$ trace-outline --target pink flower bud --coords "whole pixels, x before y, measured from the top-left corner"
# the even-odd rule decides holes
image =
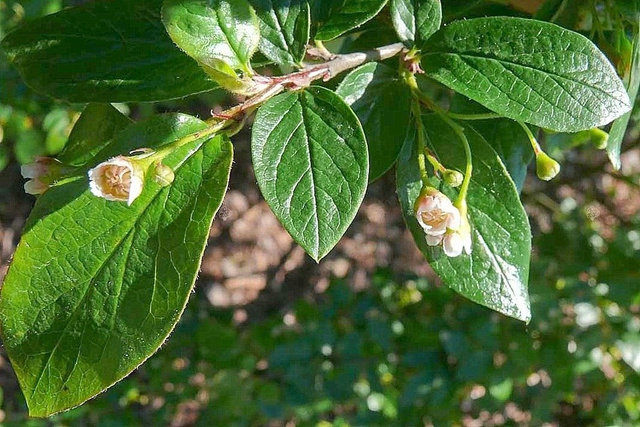
[[[31,179],[24,184],[25,191],[29,194],[38,195],[44,193],[55,181],[68,174],[73,172],[74,168],[66,165],[51,157],[37,157],[35,162],[27,164],[21,166],[21,173],[24,178]]]

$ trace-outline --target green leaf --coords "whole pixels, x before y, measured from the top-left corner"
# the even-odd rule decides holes
[[[630,111],[614,122],[610,130],[607,148],[607,152],[610,160],[616,170],[621,169],[621,161],[620,157],[622,144],[630,121],[632,112]],[[638,28],[635,29],[632,60],[631,66],[625,78],[625,82],[627,86],[627,90],[631,103],[632,109],[635,104],[640,88],[640,23],[638,23]]]
[[[3,40],[2,46],[9,59],[16,67],[27,84],[37,91],[58,98],[76,102],[107,102],[152,101],[177,98],[214,89],[216,85],[200,68],[197,63],[182,53],[169,38],[160,20],[161,0],[112,0],[93,2],[65,10],[30,22],[11,33]]]
[[[331,40],[343,34],[348,31],[358,27],[377,15],[387,2],[387,0],[313,0],[312,16],[314,23],[318,23],[315,39],[323,41]]]
[[[162,10],[162,19],[169,34],[175,43],[198,62],[216,70],[228,72],[227,68],[240,70],[251,74],[250,59],[257,48],[260,40],[260,32],[259,23],[255,13],[248,0],[165,0],[164,6]]]
[[[519,192],[521,192],[526,178],[528,166],[534,158],[534,153],[527,135],[519,124],[511,120],[499,118],[487,120],[469,121],[465,124],[474,128],[491,146],[497,152],[507,169]],[[489,111],[480,105],[459,94],[454,94],[451,103],[451,111],[468,115],[489,113]]]
[[[418,246],[431,266],[442,279],[445,284],[471,300],[507,315],[528,322],[531,316],[527,287],[531,249],[531,234],[529,224],[514,184],[497,154],[481,136],[470,127],[465,132],[470,142],[474,168],[468,195],[469,217],[472,229],[472,254],[451,258],[447,257],[439,247],[429,247],[426,243],[425,236],[415,217],[414,203],[420,193],[422,186],[417,159],[417,148],[413,138],[408,139],[401,153],[397,170],[397,189],[405,220]],[[463,147],[453,130],[440,119],[434,116],[424,116],[427,138],[433,150],[446,167],[464,170],[466,162]],[[454,193],[447,191],[450,198]]]
[[[294,239],[315,261],[323,258],[338,242],[354,218],[363,199],[367,185],[368,159],[366,141],[360,124],[356,116],[338,95],[323,87],[312,87],[304,91],[284,93],[271,99],[258,112],[253,129],[252,154],[255,173],[262,193],[277,217]]]
[[[440,28],[442,21],[442,9],[440,0],[391,0],[390,8],[393,25],[397,33],[401,40],[411,47],[415,45],[420,48],[424,42]]]
[[[281,65],[300,66],[304,58],[310,33],[310,8],[307,0],[251,0],[260,22],[260,31],[261,37],[259,47],[260,51],[268,58],[277,64]]]
[[[518,192],[521,192],[526,178],[528,166],[534,158],[534,153],[528,138],[521,126],[517,123],[508,119],[494,119],[474,122],[470,125],[487,141],[500,157],[516,186]]]
[[[430,38],[424,49],[422,65],[428,75],[454,90],[511,119],[528,122],[541,127],[563,132],[573,132],[607,124],[630,110],[629,98],[613,67],[593,43],[583,36],[549,23],[518,18],[493,17],[457,21],[441,29]]]
[[[90,193],[86,176],[78,177],[50,189],[39,198],[27,224],[2,288],[0,307],[3,340],[25,396],[32,416],[42,417],[79,405],[126,376],[158,349],[176,324],[192,291],[212,219],[220,205],[227,186],[232,157],[232,146],[225,137],[217,137],[206,142],[202,140],[188,144],[166,158],[164,163],[176,170],[175,182],[163,189],[148,175],[143,193],[131,206],[98,198]],[[134,148],[159,146],[207,127],[203,121],[181,114],[171,114],[152,118],[129,127],[118,135],[103,156],[127,152]]]
[[[62,151],[56,156],[60,161],[69,165],[78,166],[84,165],[91,160],[122,130],[132,124],[132,120],[118,111],[116,108],[109,104],[96,104],[94,103],[87,106],[74,126],[67,143]]]
[[[369,179],[373,181],[381,176],[394,165],[401,149],[411,117],[411,93],[409,87],[403,83],[396,71],[380,63],[370,63],[362,66],[348,74],[336,91],[354,111],[358,117],[363,127],[367,141],[370,161]]]

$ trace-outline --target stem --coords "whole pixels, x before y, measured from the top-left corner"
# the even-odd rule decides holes
[[[466,161],[466,167],[464,177],[458,197],[456,200],[455,205],[459,208],[466,200],[473,169],[470,146],[467,138],[464,132],[464,128],[453,120],[442,110],[438,108],[436,112],[454,131],[462,142],[465,153]]]
[[[412,89],[413,93],[419,98],[419,101],[425,104],[437,114],[452,128],[463,144],[466,160],[466,167],[464,175],[464,179],[461,185],[459,194],[455,204],[459,208],[466,200],[469,186],[473,169],[470,145],[468,140],[464,132],[464,128],[457,123],[451,118],[451,114],[442,109],[424,94],[417,86],[413,87],[411,82],[408,82]]]
[[[388,59],[404,51],[404,46],[401,42],[389,45],[380,47],[367,52],[361,52],[334,56],[331,60],[285,76],[273,77],[257,76],[253,79],[260,88],[255,95],[244,102],[215,115],[207,121],[208,127],[179,139],[161,148],[152,156],[154,160],[161,160],[173,151],[189,143],[204,137],[213,135],[229,127],[228,137],[236,134],[244,127],[247,117],[263,104],[276,95],[287,89],[301,89],[309,86],[312,82],[321,78],[326,81],[345,71],[356,67],[366,62]]]
[[[418,153],[418,162],[422,184],[425,187],[429,186],[428,179],[425,156],[426,148],[424,126],[421,115],[420,103],[418,99],[414,98],[411,105],[412,113],[416,122]]]
[[[501,118],[504,117],[496,113],[469,114],[463,114],[457,113],[447,112],[447,114],[450,118],[458,120],[470,121],[481,120],[494,119]]]
[[[538,156],[543,151],[540,145],[534,135],[530,129],[525,123],[518,121],[517,122],[522,128],[525,132],[530,141],[531,144],[535,155]]]

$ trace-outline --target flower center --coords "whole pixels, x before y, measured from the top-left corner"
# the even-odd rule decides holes
[[[449,213],[439,209],[434,209],[429,211],[425,211],[421,213],[422,221],[426,224],[436,229],[441,229],[446,226],[449,217]]]
[[[118,198],[124,199],[128,198],[131,185],[131,172],[129,168],[123,166],[109,165],[104,169],[104,184],[103,186],[104,192]]]

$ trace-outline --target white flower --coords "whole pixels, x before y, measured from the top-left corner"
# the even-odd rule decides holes
[[[98,165],[88,172],[91,192],[95,195],[110,201],[126,201],[130,206],[133,202],[142,192],[147,165],[142,165],[129,157],[119,156],[108,160]]]
[[[416,202],[416,217],[424,231],[426,243],[430,246],[438,246],[442,245],[445,255],[449,257],[459,257],[463,252],[470,255],[472,250],[471,229],[468,221],[466,201],[462,200],[456,207],[447,196],[434,188],[425,188]]]
[[[445,253],[448,257],[457,257],[461,255],[464,251],[467,255],[471,255],[471,244],[472,246],[471,236],[470,232],[464,232],[459,230],[449,232],[445,235],[442,241],[443,245],[443,249]]]
[[[452,203],[448,197],[434,188],[430,188],[425,191],[418,200],[416,204],[416,218],[423,229],[427,237],[427,243],[432,246],[440,244],[444,235],[448,229],[456,230],[460,225],[460,212]]]

